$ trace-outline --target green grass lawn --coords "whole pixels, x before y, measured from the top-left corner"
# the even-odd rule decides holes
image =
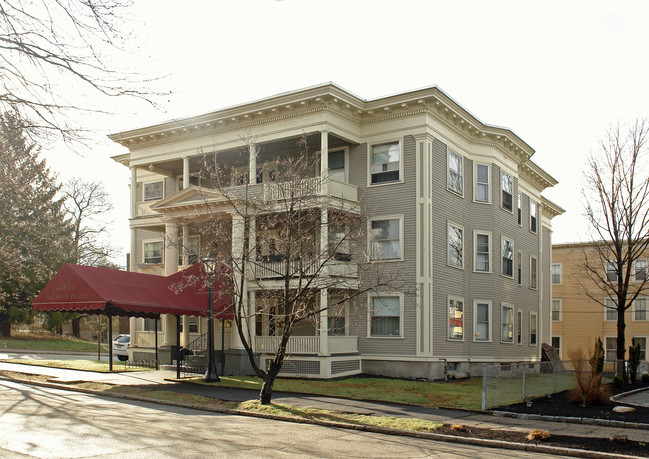
[[[55,351],[88,352],[97,352],[97,343],[69,337],[62,337],[50,335],[24,334],[17,334],[11,338],[0,339],[0,352],[4,349],[44,350]],[[107,352],[109,347],[105,344],[101,345],[101,352]]]

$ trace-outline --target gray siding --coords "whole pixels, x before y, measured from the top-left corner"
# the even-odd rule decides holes
[[[136,264],[143,264],[143,241],[148,240],[164,240],[164,227],[157,228],[153,227],[147,229],[139,228],[135,230],[136,238]]]
[[[551,274],[551,268],[552,232],[548,227],[542,226],[543,261],[541,265],[540,271],[542,278],[542,316],[543,324],[541,336],[541,343],[551,344],[551,299],[552,295]]]

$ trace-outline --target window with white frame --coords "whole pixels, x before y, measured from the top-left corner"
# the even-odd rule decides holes
[[[490,166],[486,164],[481,164],[475,163],[475,201],[487,203],[490,202],[490,194],[489,190],[490,178]]]
[[[604,320],[611,322],[617,322],[618,313],[617,310],[617,306],[616,301],[610,298],[606,298],[604,301]]]
[[[502,305],[501,320],[501,341],[507,343],[513,343],[514,337],[514,307],[507,305]]]
[[[513,208],[513,177],[503,172],[501,174],[501,206],[505,209],[511,212]]]
[[[345,151],[346,150],[336,150],[334,151],[329,151],[328,155],[329,175],[329,179],[341,182],[346,182]]]
[[[537,345],[537,331],[538,323],[537,314],[535,313],[530,313],[530,342],[529,340],[530,345]]]
[[[521,310],[517,310],[517,328],[516,326],[517,333],[517,344],[522,344],[523,326],[523,314]]]
[[[162,199],[163,195],[163,181],[156,181],[154,182],[148,182],[143,184],[143,201],[150,201]]]
[[[513,242],[505,238],[502,238],[501,244],[502,260],[502,275],[513,278],[513,273],[514,269],[513,264],[514,264],[513,259]]]
[[[371,176],[371,184],[394,182],[401,180],[400,165],[400,142],[392,142],[374,145],[371,146],[370,172]]]
[[[617,337],[605,337],[605,360],[611,362],[616,361],[617,357]]]
[[[632,345],[635,345],[637,342],[640,346],[640,360],[643,361],[647,360],[646,355],[647,357],[646,351],[647,347],[647,338],[645,337],[633,337],[632,340]]]
[[[449,266],[460,268],[463,268],[463,228],[449,223],[448,226],[448,258],[447,262]]]
[[[491,302],[477,301],[474,301],[474,328],[475,332],[474,339],[476,341],[491,341]]]
[[[538,275],[537,266],[537,258],[532,256],[531,258],[530,256],[530,288],[535,289],[537,288],[537,273]]]
[[[346,302],[341,302],[340,298],[329,297],[330,303],[330,307],[327,320],[328,322],[328,334],[331,336],[345,336],[347,332],[346,325]],[[340,302],[337,304],[334,302]],[[334,304],[331,303],[333,300]]]
[[[153,241],[143,241],[143,263],[148,264],[155,264],[162,263],[163,259],[163,242],[160,240]]]
[[[558,351],[560,358],[561,356],[561,337],[559,336],[552,336],[551,339],[551,345]]]
[[[518,207],[517,212],[518,210],[518,225],[522,225],[522,197],[521,193],[517,193],[517,199]]]
[[[551,281],[553,285],[560,285],[562,282],[562,265],[558,263],[556,264],[552,264],[551,267]]]
[[[607,261],[606,260],[604,267],[605,268],[606,280],[610,282],[616,282],[618,279],[617,270],[617,266],[615,262]]]
[[[537,231],[537,206],[536,202],[535,202],[530,199],[530,231],[534,232],[535,234]]]
[[[647,280],[647,259],[637,259],[634,263],[635,272],[634,277],[635,281],[640,282]]]
[[[518,285],[522,285],[522,253],[519,251],[517,254],[517,281]]]
[[[369,334],[373,337],[397,337],[401,336],[401,308],[402,296],[385,296],[370,296],[370,327]]]
[[[492,234],[488,233],[475,232],[474,244],[475,250],[474,258],[475,260],[475,271],[486,272],[490,272],[491,260],[490,239]]]
[[[198,333],[198,317],[192,316],[188,316],[188,325],[189,325],[188,329],[189,333]],[[181,321],[180,325],[181,331],[181,333],[184,332],[184,321]]]
[[[457,154],[450,150],[448,150],[448,178],[447,176],[448,183],[447,185],[448,189],[461,195],[463,194],[463,157]]]
[[[400,217],[371,220],[370,224],[371,248],[371,258],[374,260],[388,260],[401,259],[402,249],[401,229],[402,221]]]
[[[463,340],[464,337],[463,333],[464,329],[463,325],[464,321],[463,313],[464,309],[464,302],[462,298],[452,297],[449,296],[448,301],[448,340]]]
[[[560,299],[552,299],[552,306],[551,315],[552,321],[561,321],[562,319],[562,300]]]
[[[633,321],[647,321],[647,297],[637,297],[633,302]]]

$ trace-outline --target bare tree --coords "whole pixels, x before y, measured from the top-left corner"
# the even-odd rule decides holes
[[[205,203],[200,216],[187,221],[201,236],[205,249],[224,266],[221,275],[232,288],[234,323],[253,370],[263,381],[259,397],[262,404],[270,404],[273,384],[286,358],[289,340],[296,330],[320,335],[339,332],[344,320],[344,304],[353,305],[370,290],[403,291],[398,263],[380,263],[382,256],[390,249],[389,242],[376,242],[371,248],[373,256],[368,255],[366,210],[357,202],[336,198],[326,191],[332,183],[326,173],[321,174],[319,152],[310,152],[303,137],[294,151],[277,157],[258,168],[259,180],[250,181],[246,171],[249,155],[248,150],[240,155],[240,168],[219,161],[218,157],[205,157],[202,180]],[[274,358],[263,368],[256,362],[252,339],[257,326],[275,339]],[[249,310],[246,294],[250,288],[256,291],[256,310]],[[247,136],[250,155],[258,155],[253,139]],[[262,175],[270,179],[270,183],[257,184]],[[381,228],[372,228],[372,232],[381,232]]]
[[[622,377],[625,373],[625,313],[639,295],[647,290],[647,266],[636,262],[645,257],[649,242],[649,177],[647,151],[647,142],[649,134],[649,125],[646,120],[638,120],[628,128],[622,128],[619,124],[609,128],[606,136],[600,143],[601,153],[591,156],[587,164],[584,194],[586,201],[586,215],[592,227],[594,254],[585,251],[584,256],[586,272],[596,288],[585,288],[586,294],[605,308],[615,310],[617,315],[617,373]]]
[[[25,126],[32,139],[61,138],[72,145],[84,139],[82,130],[71,118],[72,113],[98,111],[97,107],[80,101],[84,97],[73,97],[75,93],[104,95],[108,97],[131,96],[147,100],[149,93],[137,87],[144,83],[136,80],[132,71],[120,71],[114,61],[108,62],[108,55],[122,52],[125,45],[125,34],[117,27],[126,23],[122,14],[131,4],[131,0],[38,0],[25,2],[21,0],[3,0],[0,5],[0,111],[13,112]],[[75,86],[74,94],[70,89]]]

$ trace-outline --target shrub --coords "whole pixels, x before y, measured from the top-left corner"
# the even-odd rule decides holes
[[[584,406],[591,404],[601,404],[607,401],[609,395],[606,390],[602,387],[601,382],[604,360],[604,351],[602,342],[599,337],[595,343],[592,355],[587,360],[584,352],[581,348],[570,353],[570,358],[574,367],[576,383],[571,395],[574,400],[579,402]]]
[[[649,374],[645,373],[644,372],[641,378],[641,381],[646,384],[649,384]]]
[[[629,378],[632,383],[636,381],[638,367],[640,363],[641,351],[640,344],[634,338],[632,344],[629,348]]]
[[[613,388],[617,389],[621,389],[623,387],[624,383],[624,381],[620,376],[616,375],[615,375],[612,380],[612,384]]]

